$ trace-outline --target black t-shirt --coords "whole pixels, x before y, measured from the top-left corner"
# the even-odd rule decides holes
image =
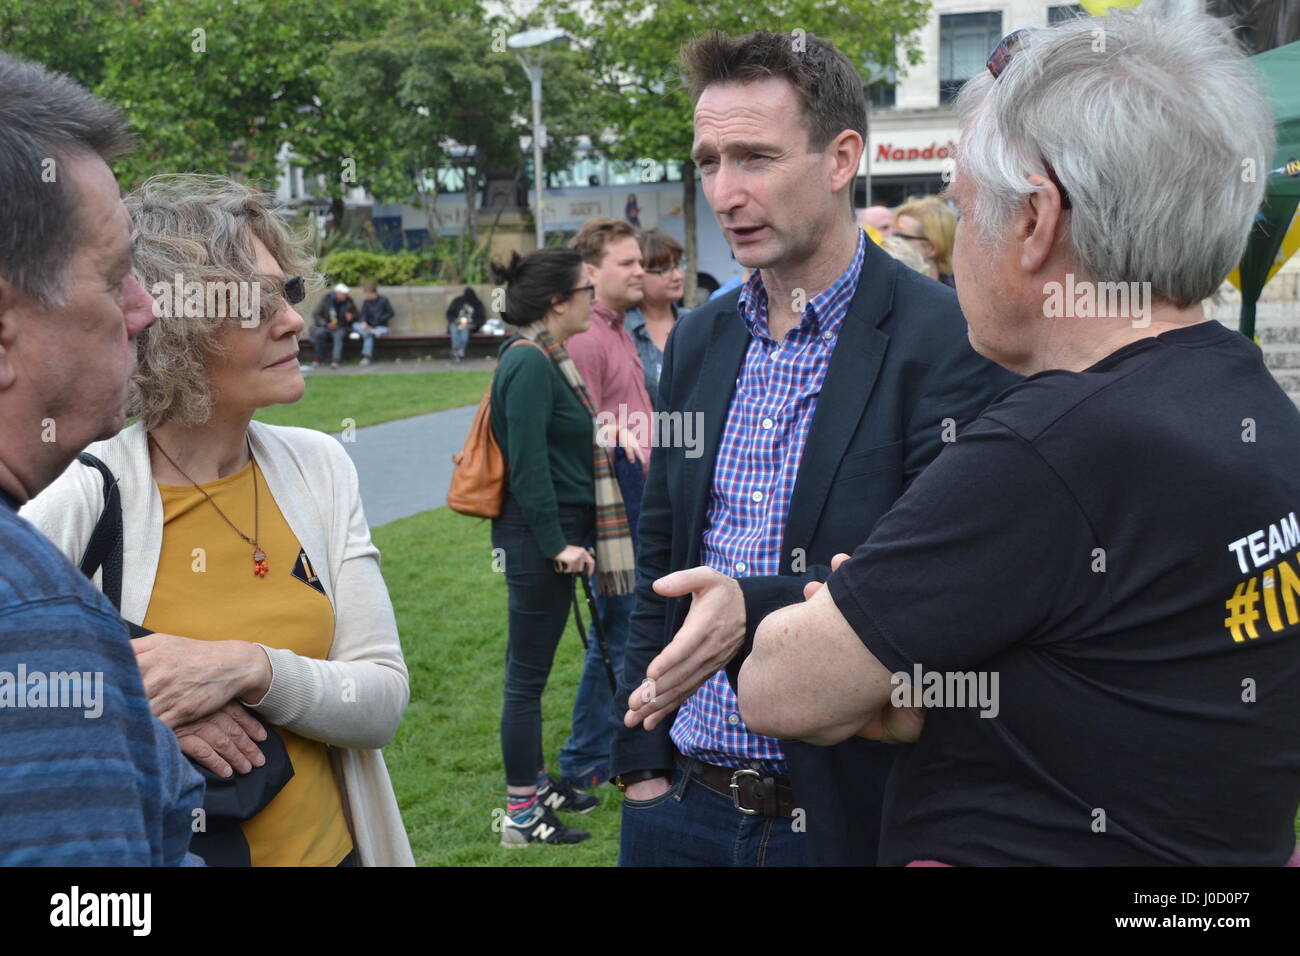
[[[1048,370],[1007,391],[922,473],[828,586],[839,608],[872,653],[893,672],[921,670],[921,688],[936,688],[937,672],[984,672],[987,705],[955,707],[958,683],[944,675],[949,707],[928,708],[921,740],[901,753],[888,787],[880,850],[882,865],[929,859],[957,865],[1282,865],[1293,850],[1300,771],[1300,414],[1265,369],[1258,348],[1214,321],[1131,343],[1081,373]]]

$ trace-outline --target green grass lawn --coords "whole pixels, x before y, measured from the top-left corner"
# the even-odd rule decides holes
[[[603,804],[587,815],[565,815],[565,820],[592,832],[591,840],[575,846],[531,846],[514,851],[502,848],[493,826],[493,809],[504,808],[505,787],[499,740],[507,614],[505,577],[493,571],[488,524],[440,508],[376,528],[372,534],[383,555],[383,571],[393,601],[411,680],[411,701],[395,739],[384,751],[418,865],[614,865],[617,857],[620,796],[610,788],[596,790]],[[571,621],[559,648],[543,703],[544,752],[552,767],[569,729],[569,716],[581,669],[583,648]]]
[[[273,406],[259,411],[254,418],[269,424],[301,426],[335,433],[343,429],[345,419],[352,419],[358,428],[383,422],[478,403],[491,378],[491,371],[444,371],[440,372],[355,375],[333,375],[320,371],[306,377],[307,387],[304,397],[297,404]]]

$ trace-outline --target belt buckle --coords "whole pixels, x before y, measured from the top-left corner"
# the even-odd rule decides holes
[[[746,775],[761,781],[761,774],[753,769],[743,768],[734,771],[731,778],[730,787],[732,794],[733,804],[736,810],[743,814],[750,815],[760,815],[762,811],[747,808],[741,805],[740,798],[740,784],[737,779]]]

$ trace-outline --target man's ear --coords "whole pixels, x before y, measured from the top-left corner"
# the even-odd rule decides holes
[[[0,276],[0,392],[10,389],[17,377],[17,368],[15,362],[15,346],[19,325],[18,310],[22,294],[10,280]]]
[[[1063,224],[1060,194],[1057,188],[1047,177],[1035,174],[1027,178],[1030,184],[1040,188],[1028,196],[1017,215],[1015,234],[1015,239],[1021,246],[1020,262],[1023,269],[1031,273],[1039,270],[1050,257]]]
[[[857,174],[864,148],[862,137],[853,130],[844,130],[828,143],[825,152],[832,164],[831,183],[833,192],[838,192],[846,186],[851,186]]]

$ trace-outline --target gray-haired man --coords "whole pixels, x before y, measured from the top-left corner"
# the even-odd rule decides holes
[[[1172,24],[1161,4],[1149,0],[1139,9],[1008,38],[957,100],[962,134],[953,191],[962,213],[954,250],[959,295],[976,350],[1028,378],[987,409],[919,479],[809,601],[766,618],[739,679],[745,721],[764,731],[829,744],[857,733],[918,742],[901,757],[890,782],[882,826],[881,861],[895,866],[925,860],[958,865],[1281,865],[1292,855],[1300,780],[1300,522],[1300,414],[1265,369],[1257,346],[1204,316],[1201,305],[1238,260],[1263,193],[1263,179],[1241,175],[1244,162],[1265,170],[1272,153],[1272,122],[1258,79],[1223,23],[1196,13]]]
[[[186,859],[195,811],[202,801],[203,780],[183,759],[174,734],[151,713],[127,630],[109,602],[29,524],[15,510],[54,480],[89,442],[112,436],[123,425],[127,383],[135,364],[135,337],[153,322],[152,300],[131,273],[130,221],[107,163],[130,148],[122,114],[65,77],[0,52],[0,338],[0,753],[4,812],[0,817],[0,865],[173,865]]]

